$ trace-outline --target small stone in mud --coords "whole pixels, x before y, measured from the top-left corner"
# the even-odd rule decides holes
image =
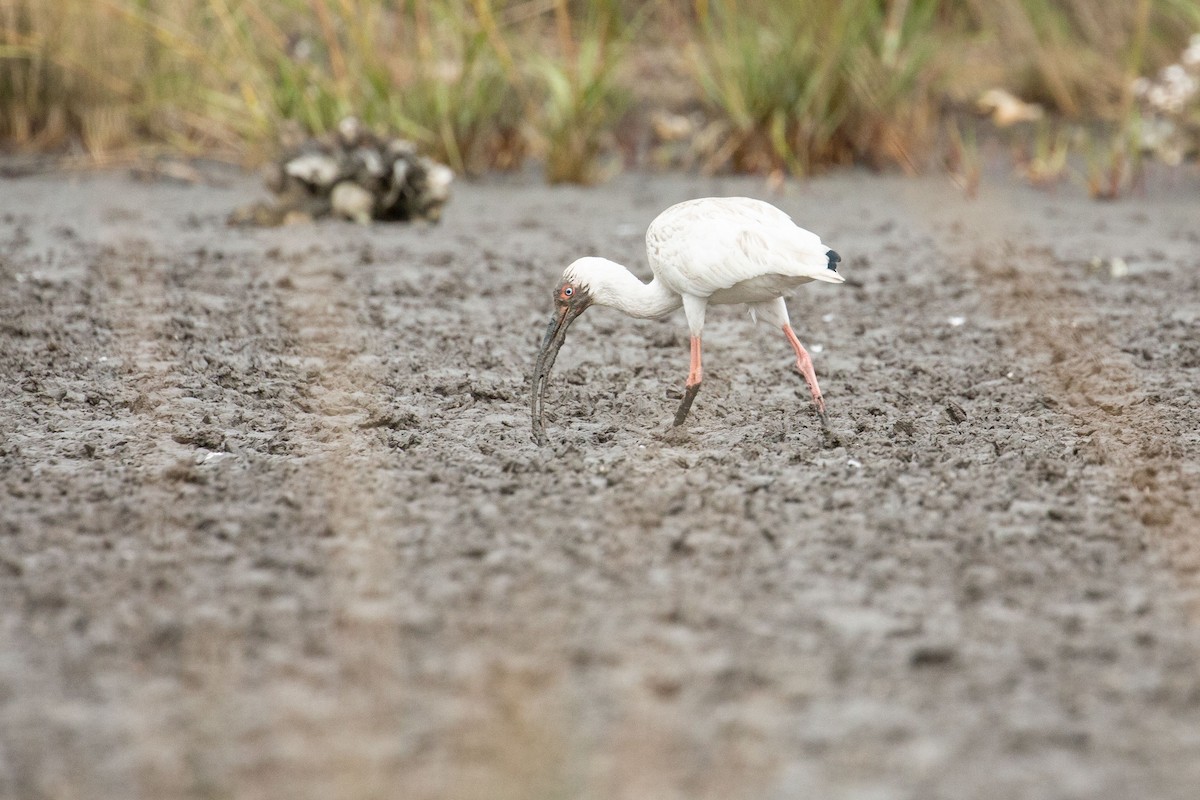
[[[951,421],[957,424],[961,424],[967,420],[967,415],[964,409],[958,404],[953,401],[948,401],[945,408],[947,414]]]
[[[914,668],[921,668],[945,666],[954,662],[957,656],[956,650],[952,646],[940,644],[927,644],[916,647],[911,653],[909,659],[910,666]]]

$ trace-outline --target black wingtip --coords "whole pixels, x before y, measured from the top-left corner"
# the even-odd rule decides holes
[[[837,272],[836,264],[842,260],[839,254],[833,250],[829,250],[827,254],[828,258],[828,269],[832,271]]]

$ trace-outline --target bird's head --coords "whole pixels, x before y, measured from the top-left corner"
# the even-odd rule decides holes
[[[602,278],[605,260],[597,258],[581,258],[567,267],[554,291],[555,310],[547,328],[536,363],[532,386],[532,417],[534,437],[537,443],[544,444],[543,413],[544,396],[549,376],[559,350],[565,341],[566,331],[573,321],[595,302],[592,289]]]

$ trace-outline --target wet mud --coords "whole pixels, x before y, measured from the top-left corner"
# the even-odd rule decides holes
[[[1200,783],[1200,199],[1196,174],[1152,175],[1143,197],[1096,205],[1075,188],[1043,192],[994,176],[970,202],[943,178],[895,178],[850,172],[789,186],[774,196],[755,180],[629,175],[599,189],[547,188],[531,177],[459,184],[440,227],[325,224],[264,230],[226,228],[226,213],[262,193],[251,177],[212,187],[135,182],[120,174],[34,176],[0,183],[0,752],[0,796],[19,798],[832,798],[1193,798]],[[842,254],[846,286],[810,286],[789,302],[794,327],[814,358],[831,419],[824,432],[785,338],[732,306],[709,310],[703,386],[684,429],[670,428],[689,363],[683,315],[641,322],[595,307],[572,326],[547,396],[547,447],[531,442],[528,382],[562,267],[581,254],[607,255],[647,277],[641,234],[657,212],[682,198],[744,193],[772,200]]]

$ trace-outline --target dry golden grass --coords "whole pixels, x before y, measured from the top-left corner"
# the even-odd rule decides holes
[[[703,111],[710,124],[699,160],[710,167],[801,174],[834,163],[896,164],[909,170],[928,156],[943,109],[966,103],[986,87],[999,86],[1069,119],[1124,121],[1131,114],[1130,79],[1172,61],[1189,34],[1200,28],[1200,8],[1187,0],[1064,0],[970,0],[961,4],[935,0],[757,0],[736,5],[729,0],[409,0],[400,4],[374,0],[0,0],[0,146],[10,150],[81,150],[100,162],[149,147],[251,160],[263,157],[289,126],[320,133],[351,112],[374,125],[398,130],[461,173],[519,166],[530,153],[545,162],[549,179],[587,182],[598,177],[597,164],[636,119],[656,110]],[[669,87],[635,82],[630,66],[665,46],[680,54]]]

